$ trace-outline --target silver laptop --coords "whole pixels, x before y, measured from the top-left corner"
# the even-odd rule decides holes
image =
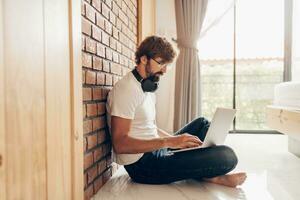
[[[205,138],[202,145],[198,147],[186,148],[173,150],[169,150],[168,153],[175,153],[185,151],[208,147],[215,145],[219,145],[224,143],[234,117],[235,117],[236,109],[222,108],[217,108],[215,112],[209,128]]]

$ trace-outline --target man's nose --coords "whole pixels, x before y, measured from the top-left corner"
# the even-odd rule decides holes
[[[166,70],[167,66],[164,66],[161,71],[164,73],[166,73]]]

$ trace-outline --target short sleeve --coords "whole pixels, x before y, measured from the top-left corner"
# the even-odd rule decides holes
[[[144,98],[143,94],[136,90],[130,91],[122,90],[118,87],[113,93],[111,97],[112,98],[111,107],[111,116],[117,116],[128,119],[134,119],[136,108],[142,103]]]

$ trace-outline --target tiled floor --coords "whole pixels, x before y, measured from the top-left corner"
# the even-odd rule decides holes
[[[225,142],[234,149],[239,158],[239,163],[237,167],[234,171],[245,171],[249,174],[246,181],[240,188],[233,188],[202,182],[191,180],[181,181],[166,185],[150,185],[134,183],[128,176],[124,168],[120,168],[114,175],[100,190],[94,197],[94,200],[164,200],[168,199],[173,200],[229,200],[237,199],[242,200],[244,199],[251,200],[293,200],[300,199],[300,159],[287,151],[287,137],[283,135],[268,135],[238,134],[234,135],[230,134]]]

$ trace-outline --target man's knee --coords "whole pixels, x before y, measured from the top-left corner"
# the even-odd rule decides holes
[[[195,120],[198,122],[196,122],[199,127],[198,128],[199,132],[204,136],[203,140],[204,139],[207,132],[209,128],[210,124],[210,123],[207,119],[203,117],[200,117]]]
[[[197,122],[202,123],[209,123],[209,121],[204,117],[199,117],[195,119]]]
[[[238,159],[235,153],[232,148],[229,147],[224,145],[219,145],[221,146],[217,146],[218,150],[218,155],[221,160],[222,160],[223,164],[227,166],[229,168],[234,169],[236,166],[238,162]]]
[[[195,119],[194,122],[199,126],[202,128],[205,128],[207,130],[208,129],[210,125],[210,121],[209,121],[204,117],[199,117]]]

